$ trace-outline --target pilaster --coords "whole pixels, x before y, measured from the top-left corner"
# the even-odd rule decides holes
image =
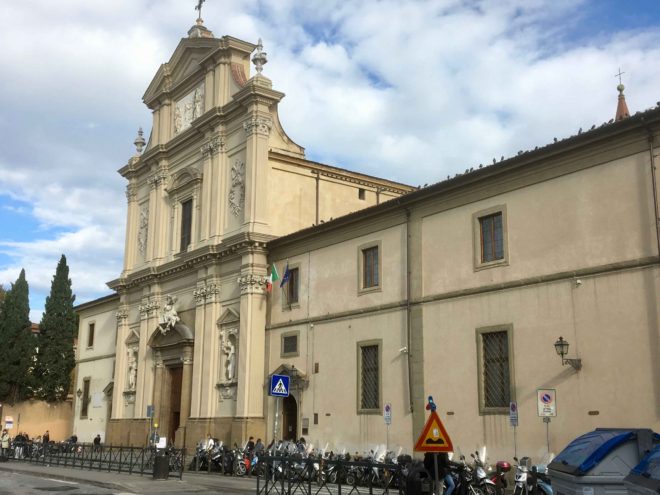
[[[136,179],[131,177],[126,188],[127,207],[126,222],[126,231],[123,272],[124,274],[131,270],[135,267],[136,261],[137,238],[139,225],[139,207],[137,201],[137,188]],[[131,160],[137,160],[135,157]]]

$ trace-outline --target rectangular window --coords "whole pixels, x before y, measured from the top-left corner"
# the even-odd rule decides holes
[[[90,400],[90,378],[85,378],[83,381],[83,389],[81,399],[81,411],[80,415],[82,419],[88,416],[88,408]]]
[[[380,413],[380,348],[379,344],[363,343],[358,346],[359,371],[358,382],[359,391],[358,395],[359,405],[359,412],[375,412]]]
[[[187,251],[187,249],[191,242],[192,216],[192,198],[181,203],[181,234],[180,251],[183,252]]]
[[[294,357],[299,355],[298,344],[299,334],[298,331],[282,334],[281,339],[281,357]]]
[[[363,263],[362,278],[362,288],[370,288],[379,286],[379,267],[378,246],[373,246],[362,250]]]
[[[286,285],[287,299],[287,304],[291,305],[299,302],[299,268],[289,268],[290,276],[289,280]]]
[[[361,188],[359,188],[358,192],[358,196],[360,200],[365,200],[366,196],[366,192],[365,189]]]
[[[504,259],[503,219],[501,211],[494,214],[479,218],[481,241],[481,262],[484,263]]]
[[[88,348],[92,348],[94,344],[95,323],[90,323],[88,326],[88,341],[87,346]]]
[[[507,413],[511,399],[511,385],[512,371],[510,353],[509,330],[501,327],[477,330],[479,350],[480,385],[481,413]]]

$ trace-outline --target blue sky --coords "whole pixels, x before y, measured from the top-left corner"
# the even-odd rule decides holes
[[[616,73],[621,66],[629,108],[633,112],[655,106],[660,99],[660,2],[653,0],[421,0],[417,1],[363,0],[348,2],[336,0],[207,0],[202,13],[206,24],[218,37],[227,34],[254,42],[261,36],[270,59],[263,72],[285,96],[278,112],[288,136],[306,148],[309,159],[417,185],[436,182],[467,168],[546,143],[612,119],[616,105]],[[124,242],[125,182],[116,172],[134,152],[132,144],[139,125],[149,132],[152,118],[140,99],[159,65],[165,62],[195,20],[194,0],[117,0],[110,2],[28,0],[0,4],[0,227],[0,283],[7,287],[25,267],[31,291],[32,319],[38,322],[60,254],[66,254],[78,303],[109,293],[105,283],[120,275]]]

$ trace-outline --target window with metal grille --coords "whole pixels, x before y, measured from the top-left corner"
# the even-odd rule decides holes
[[[95,323],[90,323],[88,326],[88,340],[87,347],[89,348],[93,347],[94,343]]]
[[[380,411],[379,393],[380,387],[379,352],[379,345],[362,345],[360,348],[360,395],[360,410],[365,411]]]
[[[481,382],[483,387],[482,394],[484,408],[508,408],[510,403],[510,369],[509,354],[508,331],[495,331],[481,334],[481,343],[482,347],[481,352],[482,360],[481,364],[482,378]]]
[[[502,211],[497,213],[479,218],[481,241],[481,263],[504,259],[503,219]]]
[[[362,250],[363,261],[362,286],[364,288],[379,287],[379,273],[378,246],[374,246],[366,249]]]
[[[294,335],[287,335],[283,336],[282,341],[282,354],[298,354],[298,335],[296,334]]]
[[[180,249],[181,252],[185,252],[190,244],[191,242],[192,214],[192,198],[181,203],[181,209],[182,213],[181,220],[181,226]]]
[[[290,276],[289,280],[286,285],[287,289],[287,303],[290,305],[295,304],[299,302],[299,268],[290,268]]]
[[[88,416],[88,407],[90,400],[90,378],[85,378],[83,381],[83,392],[81,398],[81,411],[80,415],[82,419]]]

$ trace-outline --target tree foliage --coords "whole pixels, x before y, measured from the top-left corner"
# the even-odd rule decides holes
[[[29,287],[25,277],[24,268],[16,281],[5,294],[0,310],[0,364],[0,400],[14,403],[30,397],[32,393],[34,360],[36,349],[36,341],[31,332],[31,323],[29,317]]]
[[[66,399],[70,388],[73,370],[75,366],[74,343],[77,328],[76,323],[76,317],[73,307],[75,297],[72,292],[71,283],[66,257],[62,255],[53,278],[50,294],[46,299],[44,312],[40,325],[39,347],[37,373],[39,385],[38,394],[42,399],[49,401],[62,401]]]

